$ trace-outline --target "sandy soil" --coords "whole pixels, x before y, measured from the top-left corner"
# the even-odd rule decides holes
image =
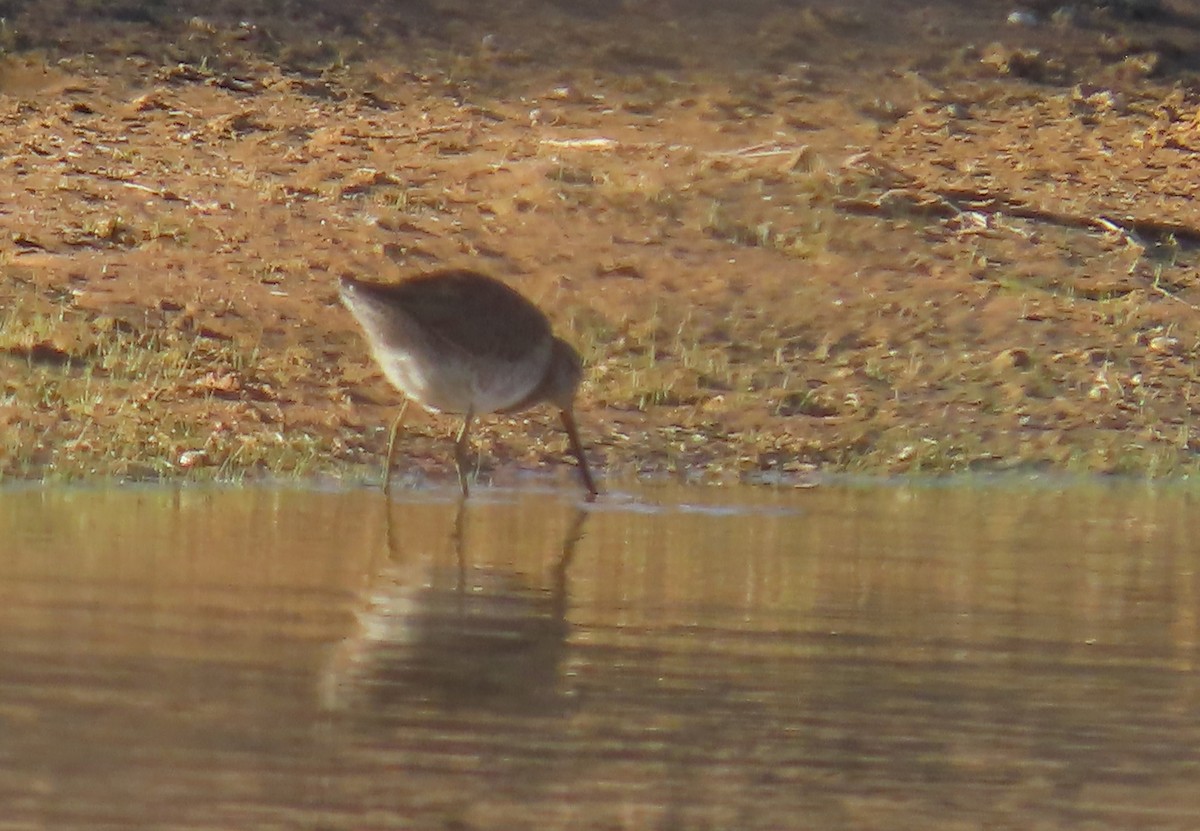
[[[10,478],[375,474],[398,397],[376,371],[334,287],[341,273],[387,280],[446,266],[469,266],[502,278],[541,304],[590,364],[579,415],[595,466],[613,475],[669,473],[706,480],[800,481],[814,471],[892,472],[1030,469],[1182,475],[1197,469],[1195,353],[1199,339],[1200,7],[1183,1],[1077,4],[1071,12],[999,2],[551,0],[387,0],[207,2],[201,15],[158,0],[8,0],[0,3],[0,475]],[[569,477],[553,412],[485,422],[476,436],[485,476],[499,481],[542,468]],[[449,419],[414,418],[401,468],[452,478]]]

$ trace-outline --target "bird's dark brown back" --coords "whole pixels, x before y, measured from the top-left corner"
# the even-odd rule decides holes
[[[422,275],[391,285],[356,283],[358,291],[382,305],[399,308],[408,315],[432,338],[446,342],[472,355],[492,355],[503,359],[518,360],[548,341],[552,333],[547,318],[533,303],[502,282],[471,270],[445,270]]]

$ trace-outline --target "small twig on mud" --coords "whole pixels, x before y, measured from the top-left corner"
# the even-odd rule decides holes
[[[207,213],[217,206],[216,202],[202,203],[168,189],[155,188],[140,183],[103,174],[93,174],[120,184],[125,187],[151,194],[168,201],[176,201],[181,202],[196,210]]]
[[[1128,240],[1132,238],[1128,230],[1103,216],[1099,216],[1094,219],[1095,224],[1101,228],[1106,229]]]
[[[587,149],[610,150],[618,147],[620,143],[613,139],[600,137],[595,138],[573,139],[541,139],[540,143],[547,146],[568,149]]]
[[[411,141],[432,135],[460,130],[470,130],[473,124],[457,122],[450,124],[436,125],[417,129],[404,133],[347,132],[346,135],[357,138],[388,140]]]
[[[1105,217],[1080,214],[1041,207],[1002,191],[993,191],[985,188],[937,187],[923,182],[868,152],[861,152],[848,157],[843,163],[843,169],[862,171],[879,178],[874,189],[884,191],[877,199],[857,197],[838,200],[835,204],[840,209],[862,213],[885,212],[900,194],[904,201],[934,215],[957,215],[968,211],[988,216],[1003,215],[1061,227],[1103,232],[1116,235],[1130,246],[1145,250],[1148,246],[1140,240],[1141,236],[1171,237],[1176,243],[1200,244],[1200,226],[1170,220],[1128,217],[1123,225]]]
[[[683,144],[668,144],[660,142],[621,142],[614,139],[603,137],[591,137],[593,138],[565,139],[543,138],[538,140],[540,145],[560,149],[573,149],[602,151],[625,150],[638,150],[658,152],[690,152],[695,150],[692,146]]]
[[[1170,292],[1156,282],[1151,284],[1151,288],[1158,293],[1170,299],[1180,303],[1186,306],[1190,309],[1194,311],[1200,312],[1200,306],[1191,303]]]
[[[716,151],[705,154],[710,156],[751,158],[766,157],[792,154],[803,150],[807,145],[783,145],[776,142],[765,142],[727,151]]]
[[[667,144],[659,142],[623,142],[605,137],[591,137],[589,138],[567,139],[543,138],[539,143],[545,146],[564,149],[601,150],[634,149],[674,152],[695,152],[693,145],[681,144]],[[702,154],[708,157],[733,158],[755,158],[781,156],[803,152],[808,145],[782,145],[776,142],[765,142],[731,150],[711,151]]]
[[[196,210],[207,213],[219,207],[219,203],[215,202],[203,203],[166,188],[158,188],[150,186],[106,172],[86,169],[75,166],[71,172],[83,176],[91,176],[121,185],[121,186],[151,194],[165,200],[181,202]]]

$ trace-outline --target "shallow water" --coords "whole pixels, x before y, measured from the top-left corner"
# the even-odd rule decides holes
[[[0,828],[642,829],[1200,828],[1200,559],[1194,498],[1186,491],[1124,486],[976,488],[648,489],[607,496],[581,510],[568,494],[480,491],[460,513],[448,494],[404,494],[388,506],[378,492],[238,490],[15,490],[0,493]]]

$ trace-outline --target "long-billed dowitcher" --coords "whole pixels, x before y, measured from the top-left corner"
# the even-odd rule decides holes
[[[560,407],[562,421],[586,489],[594,496],[598,491],[587,463],[574,418],[573,404],[582,376],[582,362],[575,348],[553,334],[546,316],[525,297],[498,280],[467,270],[445,270],[412,278],[393,285],[379,285],[343,276],[340,285],[341,299],[362,326],[372,352],[388,381],[407,397],[390,430],[384,473],[384,492],[390,492],[390,475],[397,436],[410,400],[430,411],[463,415],[463,422],[456,439],[455,456],[462,493],[467,496],[467,443],[474,417],[490,413],[517,413],[544,401]]]

